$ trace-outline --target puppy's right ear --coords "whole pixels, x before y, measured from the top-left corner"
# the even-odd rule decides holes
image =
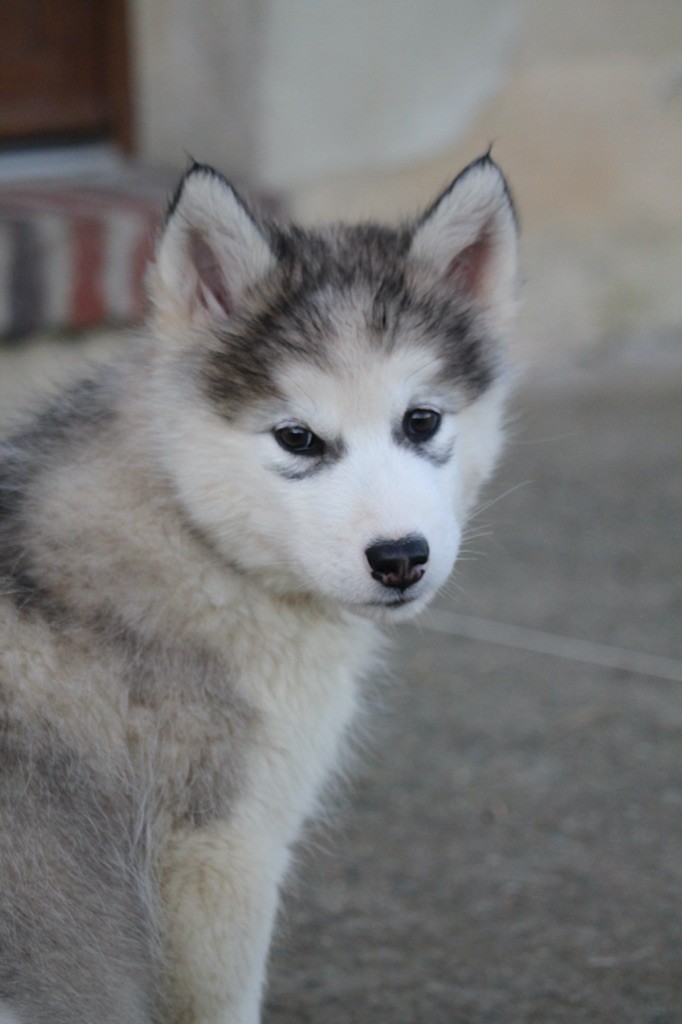
[[[246,293],[275,267],[275,257],[261,227],[232,187],[219,173],[204,165],[195,164],[184,177],[171,203],[163,232],[157,247],[156,260],[150,276],[150,291],[157,322],[165,327],[204,329],[214,328],[239,311]]]

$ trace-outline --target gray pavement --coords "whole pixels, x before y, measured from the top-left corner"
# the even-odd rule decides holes
[[[340,825],[313,834],[312,850],[303,851],[275,948],[267,1020],[281,1024],[368,1022],[451,1024],[678,1024],[682,1019],[682,682],[589,662],[591,653],[608,647],[618,664],[628,652],[660,656],[682,678],[681,522],[682,474],[682,374],[641,374],[625,379],[604,360],[572,383],[545,387],[537,397],[521,396],[503,469],[488,494],[492,502],[474,521],[466,549],[482,553],[462,562],[430,628],[428,615],[396,636],[395,682],[381,687],[373,714],[373,733],[339,813]],[[536,633],[561,636],[565,658],[533,650]],[[446,632],[448,625],[464,633],[471,622],[486,625],[487,643]],[[516,648],[505,646],[509,624],[523,628]]]

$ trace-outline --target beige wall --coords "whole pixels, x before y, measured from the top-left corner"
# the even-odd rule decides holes
[[[337,171],[394,164],[427,155],[454,142],[483,98],[499,84],[518,21],[519,0],[189,0],[132,0],[139,143],[140,154],[146,159],[176,166],[185,162],[185,153],[215,164],[234,175],[275,188],[284,188]]]
[[[257,107],[258,68],[262,36],[262,0],[130,0],[133,50],[135,108],[138,152],[144,160],[176,167],[185,165],[188,154],[201,161],[211,162],[237,176],[252,176],[256,165],[257,130],[260,119]]]

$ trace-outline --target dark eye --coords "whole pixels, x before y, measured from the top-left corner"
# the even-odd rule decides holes
[[[411,440],[417,443],[426,441],[435,435],[441,425],[441,415],[434,410],[423,408],[409,409],[404,416],[402,425],[405,435]]]
[[[303,425],[291,425],[274,430],[274,436],[281,447],[288,452],[308,456],[320,456],[324,451],[324,443],[307,427]]]

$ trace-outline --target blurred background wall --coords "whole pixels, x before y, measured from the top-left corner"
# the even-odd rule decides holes
[[[500,85],[510,57],[510,45],[519,29],[519,0],[375,0],[197,0],[130,0],[137,121],[136,137],[139,155],[154,162],[178,164],[180,132],[184,149],[259,184],[281,189],[330,173],[421,159],[445,147],[468,125],[475,110]]]

